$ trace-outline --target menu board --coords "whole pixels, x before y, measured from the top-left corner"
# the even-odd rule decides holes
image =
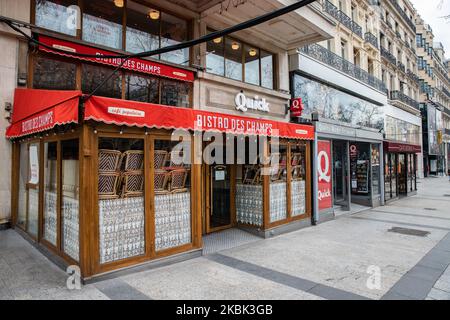
[[[370,162],[367,160],[358,160],[357,162],[352,164],[352,191],[356,193],[360,193],[367,194],[369,193],[369,168]]]

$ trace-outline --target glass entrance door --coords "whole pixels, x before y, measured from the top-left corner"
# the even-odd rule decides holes
[[[210,201],[209,226],[210,233],[212,232],[232,226],[231,211],[231,173],[230,166],[222,165],[212,165],[210,168]]]
[[[398,173],[398,185],[399,195],[403,195],[407,193],[407,164],[406,155],[404,154],[399,154],[398,157],[398,169],[397,167]]]
[[[348,206],[348,184],[348,172],[347,168],[348,164],[347,155],[347,143],[343,141],[333,141],[333,181],[334,203],[336,205]]]

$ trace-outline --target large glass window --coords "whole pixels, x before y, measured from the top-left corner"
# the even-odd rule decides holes
[[[242,43],[226,37],[225,42],[225,77],[241,81],[243,80],[243,74],[242,65],[243,61],[242,50]]]
[[[257,49],[248,45],[244,45],[245,59],[245,82],[256,85],[260,85],[260,54],[259,49]]]
[[[171,106],[186,107],[190,107],[190,99],[192,87],[190,83],[171,80],[165,79],[161,79],[161,104]]]
[[[28,190],[28,203],[27,226],[27,232],[34,237],[38,237],[38,230],[39,222],[38,224],[39,208],[39,181],[40,163],[39,161],[40,147],[39,143],[33,143],[29,145],[29,155]]]
[[[267,88],[272,89],[274,88],[274,58],[272,54],[265,51],[261,50],[261,84],[262,86]]]
[[[291,145],[291,175],[292,179],[291,184],[291,211],[293,217],[300,216],[306,214],[306,170],[307,172],[306,163],[306,142],[293,142]]]
[[[144,141],[140,139],[133,139],[99,138],[98,181],[99,215],[100,239],[100,263],[104,264],[144,255],[145,251],[145,216],[144,183]]]
[[[28,195],[27,189],[29,178],[29,153],[28,144],[23,143],[20,145],[19,176],[19,181],[18,204],[18,208],[17,225],[23,229],[26,229],[27,211],[27,193]]]
[[[187,40],[188,38],[187,30],[188,30],[186,21],[165,13],[161,13],[161,48],[178,44]],[[172,51],[161,55],[161,59],[166,61],[178,64],[185,65],[189,64],[189,48]]]
[[[84,41],[116,49],[122,49],[123,42],[122,38],[123,4],[121,8],[114,3],[117,1],[109,0],[105,0],[103,1],[84,1],[83,16],[83,29],[82,33]]]
[[[79,178],[79,140],[68,140],[61,142],[61,169],[62,197],[61,206],[62,230],[61,234],[62,238],[62,251],[76,261],[79,261]]]
[[[40,56],[39,56],[34,59],[33,88],[36,89],[65,90],[76,90],[76,64],[61,61]]]
[[[258,48],[227,37],[225,38],[217,38],[207,43],[206,69],[210,73],[215,74],[236,80],[243,81],[248,83],[265,87],[271,89],[274,87],[274,69],[273,54],[269,53]]]
[[[126,51],[137,53],[154,50],[160,48],[160,15],[159,11],[132,1],[127,1],[127,18],[126,41]]]
[[[44,164],[43,168],[44,172],[44,208],[43,217],[44,221],[43,236],[44,239],[57,248],[58,221],[57,198],[58,200],[57,171],[58,162],[57,151],[57,142],[44,143]]]
[[[207,51],[208,53],[206,57],[206,62],[207,72],[221,76],[225,76],[225,68],[224,45],[224,38],[217,38],[212,41],[207,42]]]
[[[271,144],[270,157],[270,197],[270,222],[272,223],[286,219],[288,214],[287,209],[287,152],[288,148],[287,144],[281,144],[279,145]]]
[[[76,36],[77,26],[78,11],[69,7],[78,4],[78,0],[36,0],[35,18],[35,22],[37,26],[46,28],[58,32],[73,36]]]
[[[351,143],[350,146],[350,157],[351,179],[351,186],[352,194],[357,195],[369,195],[371,190],[371,170],[370,166],[371,158],[371,149],[369,143]]]
[[[96,66],[87,64],[82,64],[82,91],[87,94],[93,92],[105,79],[111,75],[113,69],[108,68],[100,66]],[[113,76],[106,81],[103,85],[99,87],[95,94],[99,96],[109,97],[114,98],[122,98],[122,72],[116,72]]]
[[[155,247],[156,251],[161,251],[172,248],[183,246],[192,242],[191,209],[191,150],[189,141],[184,141],[182,144],[168,140],[155,140],[154,145],[153,165],[154,173],[154,184],[155,196],[154,200],[155,214]]]
[[[383,107],[376,105],[364,100],[346,93],[324,84],[297,74],[294,74],[293,85],[294,97],[302,97],[304,108],[303,117],[310,117],[311,113],[318,111],[321,117],[333,120],[352,124],[358,126],[380,129],[384,128],[384,120]]]
[[[158,104],[160,103],[160,99],[159,90],[160,82],[159,78],[142,76],[127,74],[126,77],[126,99],[129,100]]]

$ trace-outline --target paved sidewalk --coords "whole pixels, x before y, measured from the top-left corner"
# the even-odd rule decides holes
[[[12,230],[0,232],[0,299],[200,299],[437,299],[450,299],[450,184],[446,178],[420,180],[418,195],[400,200],[385,206],[351,215],[342,215],[333,221],[267,240],[251,241],[239,247],[219,251],[206,256],[173,265],[129,275],[85,286],[80,291],[69,291],[65,285],[67,277],[64,272],[57,268]]]

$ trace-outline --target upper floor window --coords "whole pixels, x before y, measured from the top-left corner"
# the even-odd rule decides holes
[[[76,21],[78,14],[76,7],[71,7],[78,4],[78,0],[36,0],[35,15],[35,24],[40,27],[44,27],[53,31],[63,33],[72,36],[76,36],[77,32],[77,26]]]
[[[139,53],[178,44],[188,40],[188,22],[184,20],[151,7],[134,1],[114,0],[95,1],[59,0],[36,0],[35,16],[36,25],[61,33],[80,38],[85,41],[102,46],[134,53]],[[177,64],[188,65],[190,60],[188,48],[163,54],[154,58]],[[78,25],[82,25],[81,36],[77,31]],[[77,6],[82,1],[81,10]]]
[[[207,49],[206,64],[207,72],[244,82],[272,89],[274,88],[274,59],[273,54],[251,45],[246,44],[228,37],[211,40],[207,44]]]
[[[82,39],[85,41],[116,49],[122,49],[123,45],[122,30],[123,8],[116,6],[113,0],[108,0],[106,1],[85,1],[83,11],[83,26]]]
[[[178,44],[188,40],[187,23],[186,21],[151,7],[145,6],[133,1],[127,1],[127,8],[126,46],[127,51],[134,53],[143,52]],[[189,49],[185,48],[160,55],[156,58],[178,64],[185,65],[189,63]]]

